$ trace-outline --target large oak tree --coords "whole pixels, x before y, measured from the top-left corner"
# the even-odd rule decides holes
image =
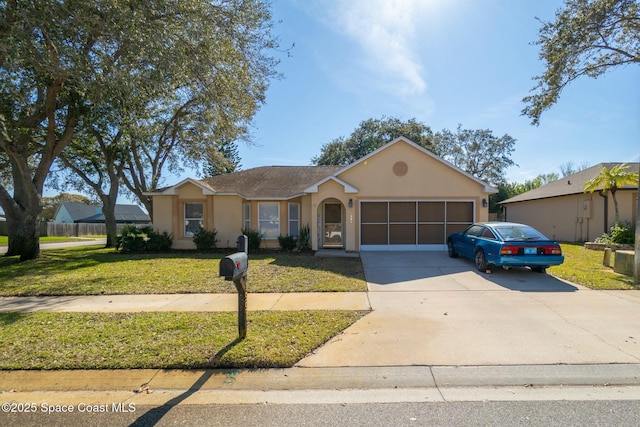
[[[472,175],[491,184],[496,185],[505,181],[504,176],[507,168],[515,164],[511,158],[516,140],[507,134],[500,137],[495,136],[490,129],[463,129],[460,124],[455,133],[446,129],[436,134],[436,143],[440,156]]]
[[[414,119],[403,121],[397,118],[384,118],[364,120],[348,137],[339,137],[321,147],[321,154],[312,159],[312,163],[319,165],[347,165],[363,157],[395,139],[401,136],[405,137],[480,179],[493,183],[503,182],[504,170],[515,163],[510,158],[516,140],[506,134],[501,137],[494,136],[490,130],[468,130],[459,126],[456,132],[445,130],[434,134],[430,127]]]
[[[640,63],[640,3],[636,0],[565,0],[563,7],[556,12],[554,21],[542,23],[536,44],[540,46],[540,58],[545,64],[544,73],[534,78],[537,83],[531,94],[523,99],[525,106],[522,113],[530,118],[535,126],[539,123],[542,113],[557,102],[564,88],[576,79],[584,76],[596,78],[616,67]],[[636,223],[634,280],[636,284],[640,284],[640,197],[638,203]],[[637,191],[640,193],[640,183]]]
[[[271,47],[276,43],[270,35],[270,16],[267,3],[259,0],[194,0],[177,2],[166,0],[116,2],[108,0],[53,0],[31,1],[14,0],[0,3],[0,161],[10,169],[9,177],[0,181],[0,203],[6,214],[10,232],[8,255],[19,255],[22,260],[36,258],[39,254],[38,226],[41,214],[41,198],[44,184],[53,163],[76,138],[78,129],[94,135],[103,132],[102,141],[110,141],[134,122],[136,113],[150,106],[150,99],[164,100],[170,93],[178,103],[190,101],[193,87],[202,89],[196,96],[226,95],[216,98],[215,108],[208,113],[223,123],[227,116],[245,123],[264,100],[264,94],[275,62],[264,56],[243,62],[256,46]],[[245,88],[237,97],[227,95],[240,87]]]
[[[397,118],[389,117],[384,117],[380,119],[369,119],[361,122],[348,138],[340,137],[324,145],[321,149],[321,154],[311,159],[312,163],[318,165],[348,165],[370,153],[387,143],[401,136],[406,137],[421,146],[432,151],[436,149],[433,140],[433,133],[430,128],[414,119],[403,121]]]

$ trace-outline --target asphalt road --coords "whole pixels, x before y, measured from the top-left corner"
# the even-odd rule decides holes
[[[0,414],[0,424],[7,426],[45,425],[50,426],[162,426],[183,425],[280,427],[285,426],[433,426],[477,426],[482,425],[505,426],[636,426],[640,424],[640,401],[614,401],[474,401],[470,402],[406,403],[318,404],[295,405],[285,404],[223,405],[187,405],[152,407],[138,406],[133,412],[119,413],[62,413]]]
[[[88,239],[80,241],[76,241],[55,243],[41,243],[40,246],[41,250],[54,249],[58,249],[68,247],[89,246],[98,245],[102,245],[106,244],[106,239],[102,238],[103,239]],[[0,256],[7,252],[8,246],[0,246]]]

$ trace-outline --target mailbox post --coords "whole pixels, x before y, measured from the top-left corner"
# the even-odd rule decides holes
[[[238,239],[238,252],[225,257],[220,261],[219,276],[224,278],[228,281],[233,281],[238,293],[238,324],[239,338],[243,340],[246,336],[247,326],[247,319],[246,315],[247,307],[247,294],[246,290],[248,263],[248,256],[245,244],[247,240],[247,236],[240,236]]]

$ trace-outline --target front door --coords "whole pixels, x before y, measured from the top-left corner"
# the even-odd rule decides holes
[[[323,247],[337,247],[339,248],[343,247],[342,212],[342,207],[340,203],[324,203],[324,220]]]

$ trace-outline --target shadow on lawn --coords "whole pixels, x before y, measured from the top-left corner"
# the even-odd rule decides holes
[[[363,267],[360,258],[328,257],[318,257],[304,253],[302,254],[276,253],[265,255],[256,255],[255,259],[264,259],[273,258],[272,264],[283,267],[300,268],[323,271],[352,278],[365,279]]]
[[[112,248],[95,248],[79,247],[56,250],[43,251],[40,257],[34,260],[20,262],[18,257],[0,257],[0,267],[3,271],[3,279],[9,279],[31,274],[37,269],[39,275],[51,275],[77,269],[88,268],[102,264],[161,259],[203,259],[220,260],[224,255],[220,253],[203,253],[188,251],[178,251],[163,253],[129,253],[117,252]]]
[[[3,327],[8,325],[14,323],[18,322],[28,314],[23,313],[13,312],[9,312],[7,313],[0,313],[0,327]]]

